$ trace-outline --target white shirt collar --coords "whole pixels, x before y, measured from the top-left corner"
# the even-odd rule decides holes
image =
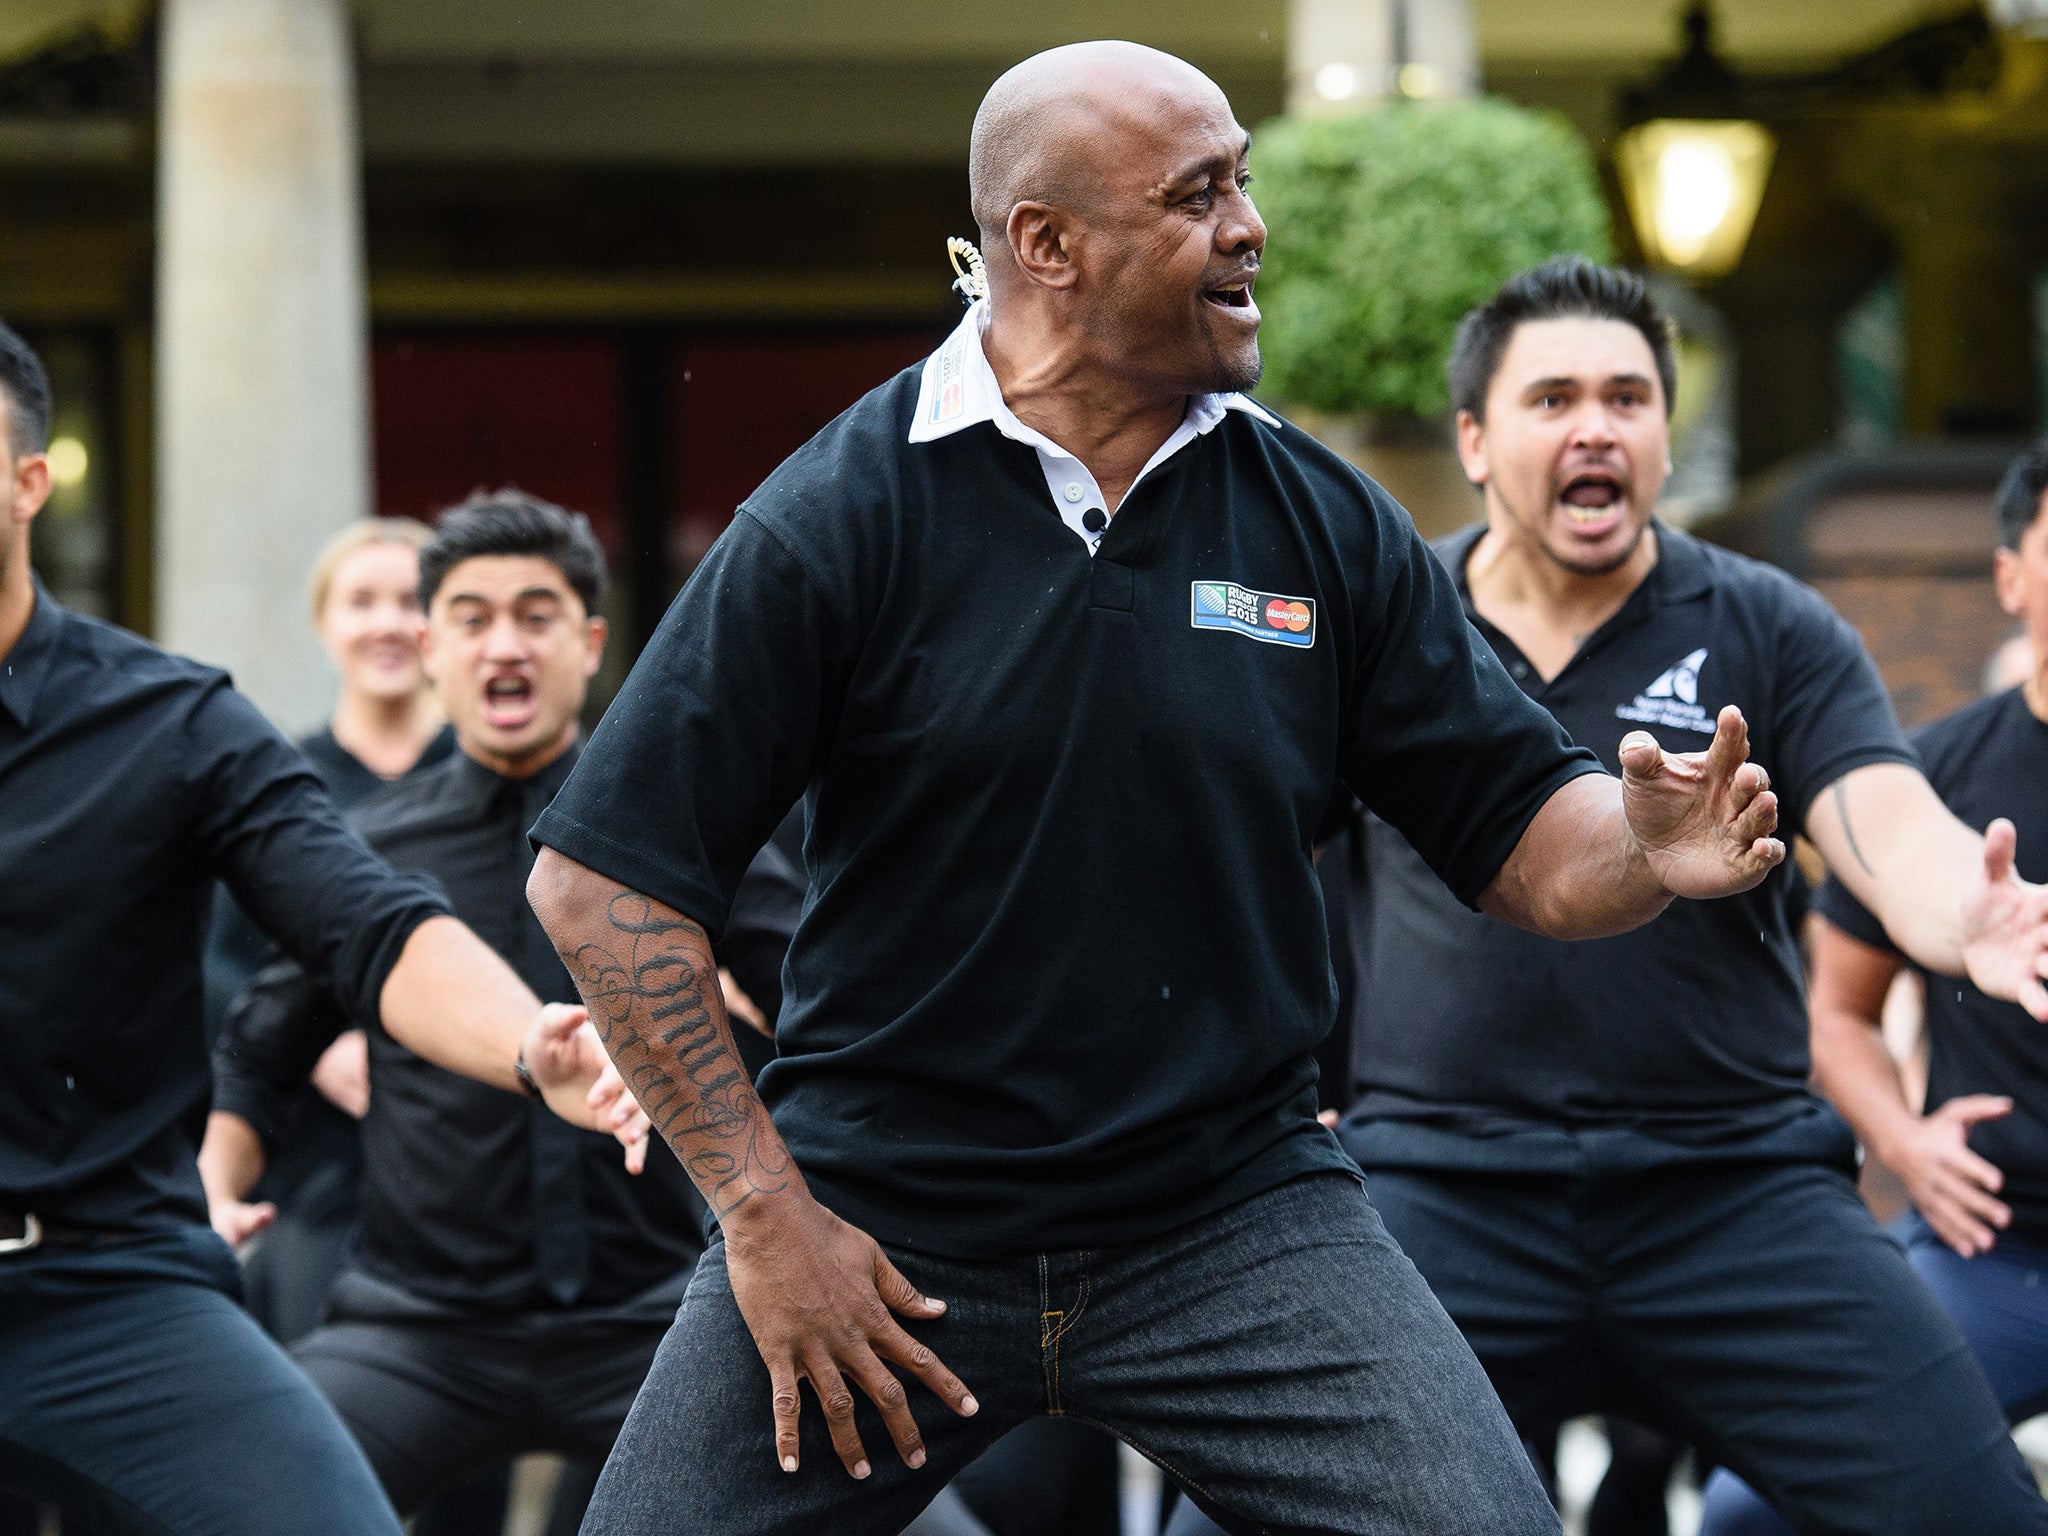
[[[1054,507],[1093,554],[1102,532],[1088,529],[1085,520],[1090,510],[1106,514],[1106,502],[1092,474],[1078,458],[1047,437],[1021,422],[1008,407],[983,348],[981,336],[988,322],[988,301],[976,300],[958,326],[924,366],[915,414],[907,440],[911,443],[931,442],[973,425],[990,422],[1004,436],[1035,448]],[[1274,428],[1280,421],[1240,392],[1202,394],[1190,397],[1183,421],[1146,463],[1130,489],[1195,438],[1213,430],[1230,410],[1245,411]]]

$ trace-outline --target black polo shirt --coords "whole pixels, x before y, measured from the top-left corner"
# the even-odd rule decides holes
[[[1847,1148],[1840,1124],[1808,1091],[1809,1051],[1803,981],[1790,912],[1795,874],[1788,862],[1747,894],[1714,901],[1675,900],[1655,921],[1618,937],[1567,944],[1473,915],[1451,898],[1399,829],[1375,824],[1369,847],[1370,971],[1354,1054],[1360,1096],[1347,1123],[1346,1143],[1366,1166],[1542,1165],[1568,1154],[1532,1129],[1595,1126],[1639,1128],[1673,1144],[1723,1148],[1757,1134],[1789,1132],[1779,1145]],[[1548,684],[1509,639],[1471,609],[1464,566],[1483,529],[1468,529],[1438,544],[1477,629],[1528,694],[1618,771],[1617,747],[1627,733],[1642,728],[1673,753],[1705,749],[1722,706],[1738,704],[1749,724],[1750,756],[1770,773],[1785,835],[1802,829],[1813,801],[1844,773],[1874,762],[1913,762],[1880,679],[1857,635],[1819,596],[1779,571],[1659,525],[1659,560],[1636,590]]]
[[[1244,409],[1224,410],[1135,486],[1092,553],[1061,516],[1036,451],[983,420],[931,441],[908,442],[921,375],[913,368],[872,393],[792,457],[751,497],[675,603],[535,835],[577,861],[682,910],[718,940],[741,873],[793,800],[807,796],[809,894],[786,963],[776,1057],[760,1088],[810,1185],[829,1206],[888,1241],[968,1257],[1099,1246],[1153,1235],[1307,1171],[1351,1166],[1314,1119],[1313,1048],[1330,1024],[1335,997],[1310,845],[1339,777],[1410,838],[1463,901],[1477,899],[1548,795],[1597,765],[1521,695],[1464,621],[1454,588],[1393,500],[1298,430]]]
[[[210,1099],[199,965],[215,879],[290,953],[334,977],[342,1006],[359,1021],[374,1017],[385,978],[414,927],[447,908],[425,883],[392,874],[341,821],[312,767],[217,670],[161,651],[129,633],[61,608],[39,584],[29,626],[0,665],[0,1206],[73,1223],[131,1230],[207,1221],[194,1155]]]
[[[1924,969],[1930,1058],[1926,1108],[1930,1112],[1951,1099],[1973,1094],[2009,1095],[2015,1103],[2011,1115],[1977,1124],[1968,1135],[1971,1148],[2006,1175],[2001,1197],[2014,1209],[2013,1232],[2038,1242],[2048,1238],[2048,1032],[2015,1003],[1988,998],[1965,979],[1929,974]],[[1979,832],[2000,815],[2015,820],[2018,832],[2016,868],[2027,881],[2048,880],[2048,726],[2031,712],[2017,688],[1973,703],[1916,731],[1912,739],[1935,791],[1958,818]],[[1851,936],[1877,948],[1899,953],[1876,918],[1839,881],[1829,880],[1816,902],[1818,913]]]

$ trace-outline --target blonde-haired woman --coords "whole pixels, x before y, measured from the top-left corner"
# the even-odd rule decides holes
[[[344,808],[378,788],[447,753],[451,746],[441,709],[425,679],[420,652],[421,612],[418,601],[418,551],[431,536],[431,529],[411,519],[381,518],[355,522],[333,537],[317,559],[308,585],[312,620],[340,680],[339,697],[329,724],[300,743]]]
[[[452,751],[454,741],[422,669],[417,553],[432,531],[411,519],[379,518],[355,522],[334,535],[316,561],[309,583],[310,616],[339,679],[337,702],[328,724],[300,740],[299,746],[343,810]],[[350,1030],[320,1059],[290,1135],[273,1158],[261,1192],[276,1221],[245,1265],[245,1288],[251,1312],[285,1344],[314,1327],[354,1226],[360,1154],[354,1122],[368,1109],[368,1081],[363,1036]],[[216,901],[214,930],[204,967],[208,1021],[214,1027],[268,952],[267,942],[222,890]]]

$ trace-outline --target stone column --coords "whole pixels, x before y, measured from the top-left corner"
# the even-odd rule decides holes
[[[1478,56],[1468,0],[1290,0],[1287,45],[1287,111],[1308,116],[1339,116],[1360,111],[1396,93],[1429,99],[1473,95],[1479,83]]]
[[[171,648],[229,668],[242,688],[282,726],[297,732],[317,723],[331,703],[332,681],[306,621],[305,580],[315,552],[333,530],[370,509],[364,280],[353,64],[346,5],[340,0],[163,0],[162,13],[156,372],[158,480],[155,607],[158,637]]]

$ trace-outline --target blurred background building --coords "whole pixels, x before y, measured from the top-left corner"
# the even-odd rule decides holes
[[[1912,716],[1959,701],[2004,625],[1984,592],[1991,536],[1985,493],[2012,444],[2041,428],[2048,387],[2048,3],[2023,0],[1493,0],[1044,0],[1032,8],[930,0],[581,0],[12,0],[0,10],[0,313],[42,347],[57,383],[57,493],[35,536],[36,563],[64,599],[223,662],[289,727],[320,714],[325,680],[302,621],[301,576],[323,535],[364,508],[419,516],[484,484],[516,483],[590,513],[615,559],[622,665],[739,501],[780,458],[865,389],[925,353],[956,316],[942,241],[969,230],[964,155],[973,106],[996,73],[1037,48],[1086,36],[1125,35],[1187,56],[1224,85],[1244,122],[1483,92],[1563,114],[1591,148],[1622,259],[1661,266],[1688,335],[1688,449],[1672,510],[1820,581],[1868,631]],[[1452,497],[1412,493],[1426,526],[1477,513]]]

